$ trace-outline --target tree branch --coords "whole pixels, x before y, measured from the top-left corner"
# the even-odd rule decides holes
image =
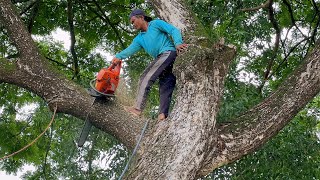
[[[272,6],[273,2],[272,4],[273,1],[271,0],[269,4],[268,11],[269,9],[269,19],[271,22],[276,32],[275,44],[273,50],[272,56],[270,57],[268,65],[264,74],[264,78],[262,83],[258,88],[260,92],[261,92],[267,80],[271,78],[271,76],[269,76],[270,73],[278,51],[280,42],[281,32],[280,28],[274,16],[274,11]]]
[[[286,62],[287,62],[288,58],[293,51],[302,43],[305,41],[309,40],[311,38],[309,37],[310,38],[305,38],[296,44],[291,48],[290,49],[288,53],[286,54],[284,58],[274,71],[273,71],[271,75],[270,73],[270,77],[271,77],[275,74],[274,73],[278,72],[278,71],[282,65]]]
[[[303,34],[303,33],[298,26],[297,27],[296,21],[294,17],[292,8],[290,4],[287,0],[283,0],[284,3],[287,7],[289,12],[292,25],[296,27],[302,35],[306,38],[307,36]]]
[[[24,64],[23,65],[30,68],[31,69],[37,69],[38,73],[42,73],[44,71],[39,71],[39,69],[43,69],[44,67],[43,68],[44,63],[36,45],[35,44],[31,36],[26,29],[26,28],[20,17],[16,14],[15,8],[11,2],[6,0],[0,0],[0,21],[4,26],[6,29],[11,40],[17,49],[19,53],[20,57],[19,61],[20,65]],[[33,57],[32,60],[28,58]]]
[[[111,99],[103,102],[99,101],[93,104],[93,98],[87,94],[86,90],[52,70],[39,52],[30,35],[27,31],[20,18],[14,10],[15,9],[10,1],[6,0],[0,0],[0,20],[4,25],[13,41],[17,46],[17,48],[22,55],[13,62],[6,59],[0,58],[1,63],[0,70],[0,81],[1,81],[17,85],[30,91],[44,99],[48,103],[49,108],[53,109],[53,105],[58,104],[58,111],[81,119],[85,119],[90,111],[90,116],[88,116],[94,126],[114,136],[118,139],[125,145],[130,148],[134,146],[136,139],[143,125],[143,119],[133,117],[124,110],[124,109],[116,99]]]
[[[81,4],[85,4],[88,8],[89,10],[95,14],[102,20],[108,24],[110,25],[114,32],[122,47],[122,48],[126,48],[126,47],[123,42],[117,29],[107,16],[106,16],[104,12],[98,3],[94,0],[95,5],[102,14],[102,15],[96,11],[91,7],[90,8],[89,3],[80,2]]]
[[[122,48],[126,48],[126,46],[125,46],[119,33],[118,30],[110,20],[108,17],[107,15],[106,17],[105,11],[103,11],[101,7],[97,2],[96,0],[93,0],[99,11],[100,11],[104,18],[114,31],[122,47]]]
[[[73,19],[73,0],[68,0],[67,2],[68,6],[67,7],[68,17],[68,21],[70,32],[71,42],[70,49],[73,59],[73,65],[74,75],[72,79],[77,78],[75,79],[79,80],[79,74],[80,70],[79,69],[79,64],[77,54],[75,49],[75,45],[76,41],[74,28]]]
[[[34,4],[34,5],[31,15],[28,26],[28,32],[31,34],[34,21],[39,11],[40,0],[37,0]]]
[[[58,65],[63,67],[72,71],[74,71],[74,69],[69,67],[69,66],[66,65],[58,61],[53,59],[46,56],[45,58],[57,64]]]
[[[316,40],[316,36],[318,28],[320,25],[320,11],[318,7],[316,2],[313,0],[312,0],[312,4],[316,11],[316,16],[318,16],[318,20],[315,27],[314,28],[314,29],[311,36],[312,38],[312,40],[315,44]]]
[[[284,3],[287,7],[290,15],[291,23],[295,25],[295,18],[294,17],[292,8],[290,4],[287,0],[283,0]]]
[[[269,8],[270,4],[274,3],[273,2],[273,0],[269,0],[259,6],[251,8],[248,8],[240,9],[240,11],[245,12],[252,11],[256,11],[260,9],[267,8]]]
[[[12,0],[12,3],[17,4],[15,3],[19,3],[31,1],[32,0]]]
[[[237,118],[237,120],[230,123],[218,126],[219,139],[218,139],[217,148],[212,150],[212,156],[206,167],[203,170],[203,174],[224,164],[232,162],[253,151],[260,147],[268,140],[277,133],[311,100],[317,95],[320,90],[320,44],[318,44],[302,63],[285,81],[277,90],[262,102],[243,115]]]
[[[28,6],[20,12],[20,16],[24,15],[27,11],[28,11],[36,4],[37,0],[35,1],[30,3],[29,6]],[[27,1],[26,0],[26,2],[27,2]]]

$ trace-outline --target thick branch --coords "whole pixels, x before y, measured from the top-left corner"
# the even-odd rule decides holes
[[[14,62],[4,59],[0,59],[0,82],[4,82],[17,85],[30,91],[36,94],[45,100],[50,106],[56,103],[58,104],[58,112],[69,114],[84,120],[90,112],[88,117],[96,127],[114,136],[128,147],[133,147],[140,130],[143,126],[143,120],[134,118],[124,111],[123,107],[115,100],[111,100],[102,102],[97,102],[92,105],[93,101],[93,98],[89,96],[83,88],[66,79],[52,70],[42,56],[41,56],[30,35],[27,31],[22,22],[14,10],[13,6],[10,1],[0,0],[0,19],[10,33],[10,37],[16,43],[21,56]]]
[[[100,101],[93,103],[94,99],[87,94],[83,88],[61,77],[57,74],[43,74],[41,75],[37,74],[39,70],[27,69],[19,63],[19,58],[15,63],[1,58],[0,75],[0,82],[4,82],[17,85],[30,91],[42,97],[50,106],[58,103],[58,112],[72,115],[81,119],[85,119],[89,113],[88,119],[98,128],[114,136],[118,139],[125,145],[130,148],[134,146],[137,137],[143,125],[143,119],[136,119],[125,112],[122,106],[114,99],[107,101]]]
[[[203,169],[203,175],[224,164],[234,161],[255,150],[276,134],[315,96],[319,93],[320,89],[320,46],[318,44],[314,51],[307,56],[307,57],[297,69],[274,93],[261,103],[250,110],[245,114],[232,123],[221,126],[219,130],[218,149],[212,152],[212,156],[211,163],[208,163],[207,167]]]
[[[25,57],[34,57],[27,60],[27,61],[30,66],[39,66],[36,68],[41,69],[41,59],[35,57],[39,57],[39,54],[36,46],[27,30],[19,16],[16,15],[15,9],[11,2],[8,0],[0,0],[0,21],[4,26],[6,28],[10,38],[12,40],[19,52],[20,56]],[[21,60],[26,60],[22,58]],[[29,62],[32,61],[32,63]]]

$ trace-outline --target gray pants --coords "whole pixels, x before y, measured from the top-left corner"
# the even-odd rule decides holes
[[[139,84],[139,88],[135,107],[140,110],[144,109],[148,93],[151,87],[155,81],[159,78],[159,84],[160,104],[159,113],[164,113],[167,118],[169,110],[172,95],[176,82],[176,78],[172,72],[173,64],[175,59],[177,55],[176,51],[166,51],[161,54],[152,62],[148,66],[145,70],[140,78]]]

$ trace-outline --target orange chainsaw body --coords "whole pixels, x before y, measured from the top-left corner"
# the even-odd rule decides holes
[[[118,85],[120,78],[119,79],[121,67],[122,66],[122,62],[120,60],[120,63],[116,65],[112,64],[110,67],[106,68],[102,68],[99,72],[96,78],[96,81],[95,86],[96,90],[102,93],[107,94],[114,94]]]

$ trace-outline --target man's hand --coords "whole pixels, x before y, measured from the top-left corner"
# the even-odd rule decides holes
[[[117,65],[121,62],[121,60],[115,57],[112,59],[112,64]]]
[[[187,49],[188,45],[186,44],[181,44],[177,46],[176,45],[176,49],[178,53],[178,54]]]

